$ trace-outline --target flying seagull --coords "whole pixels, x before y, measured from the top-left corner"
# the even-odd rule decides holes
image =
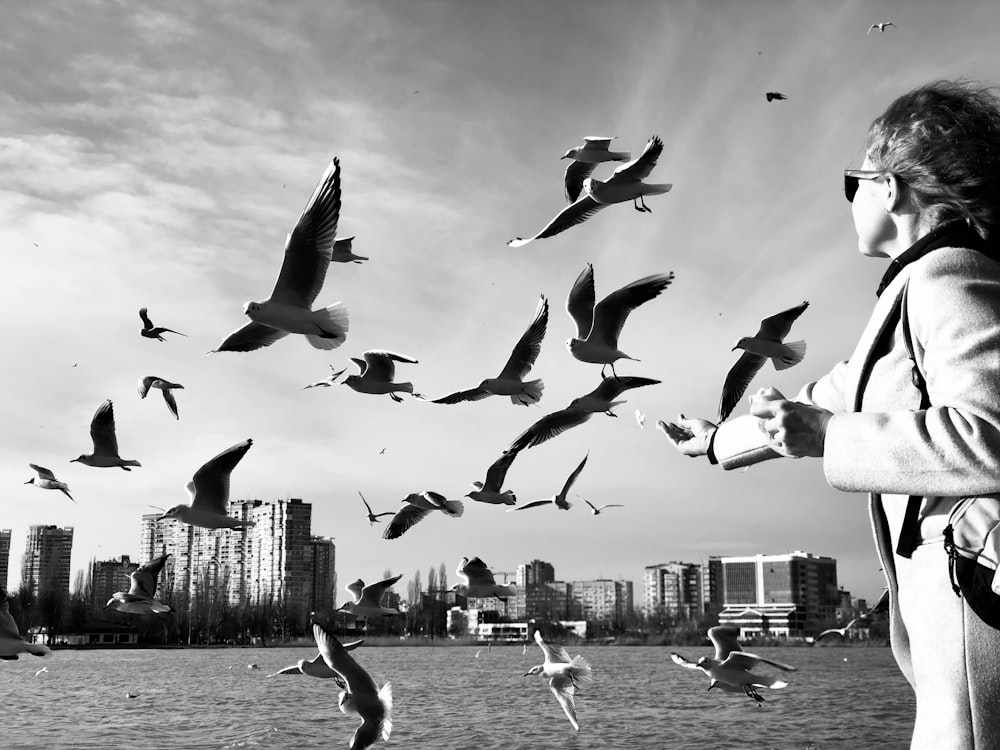
[[[884,33],[885,29],[888,27],[895,27],[895,24],[891,21],[887,21],[885,22],[873,23],[869,28],[866,35],[870,35],[871,31],[877,29],[880,33]]]
[[[536,239],[551,237],[585,221],[605,206],[620,202],[633,201],[636,210],[650,212],[642,196],[666,193],[672,188],[672,184],[652,184],[643,182],[655,165],[663,149],[663,143],[657,136],[653,136],[639,157],[618,167],[607,181],[601,181],[589,176],[583,180],[583,193],[572,203],[566,207],[535,236],[528,238],[516,238],[506,243],[511,247],[521,247]]]
[[[559,493],[552,497],[526,503],[520,506],[510,509],[509,512],[545,505],[555,505],[558,509],[567,510],[572,506],[567,497],[568,493],[582,471],[587,462],[589,456],[589,452],[568,477]]]
[[[582,191],[584,180],[591,175],[596,166],[601,163],[612,161],[628,161],[631,157],[630,152],[615,152],[609,150],[610,144],[615,137],[585,137],[583,145],[568,150],[561,159],[569,159],[573,160],[566,169],[564,179],[566,197],[571,202],[577,201]]]
[[[783,94],[779,92],[767,92],[765,95],[768,102],[776,100],[786,100],[788,97]]]
[[[373,679],[353,658],[346,647],[317,623],[313,623],[313,632],[319,651],[327,665],[341,677],[346,686],[339,694],[339,708],[345,715],[359,717],[362,721],[349,742],[350,750],[364,750],[370,747],[380,738],[388,741],[392,728],[391,712],[392,706],[391,684],[387,681],[380,690]]]
[[[380,517],[385,516],[390,516],[394,515],[394,512],[390,512],[374,513],[361,492],[359,490],[359,494],[367,510],[368,519],[371,526],[380,521]]]
[[[179,419],[178,409],[175,398],[171,392],[173,389],[184,389],[183,385],[171,382],[156,376],[144,376],[139,380],[138,389],[141,398],[145,399],[150,389],[155,388],[160,389],[164,400],[168,408],[175,418]]]
[[[338,370],[332,365],[330,364],[331,374],[322,380],[311,383],[303,387],[303,389],[307,389],[317,387],[330,387],[336,384],[339,377],[345,371],[344,369]]]
[[[79,462],[92,467],[119,467],[126,471],[131,471],[130,466],[141,467],[139,461],[119,458],[115,427],[115,423],[112,400],[108,399],[98,407],[91,422],[90,433],[93,445],[93,450],[91,454],[83,454],[69,462]]]
[[[581,497],[584,501],[591,509],[592,515],[598,515],[604,510],[608,508],[617,507],[626,507],[621,504],[604,504],[599,506],[595,506],[595,505],[585,498]]]
[[[493,572],[489,568],[479,557],[463,557],[458,566],[456,573],[463,582],[452,587],[449,591],[457,591],[461,584],[466,587],[466,596],[470,598],[482,598],[495,597],[503,602],[507,602],[507,598],[516,595],[517,591],[516,585],[500,585],[496,583]]]
[[[395,362],[417,364],[417,360],[411,357],[385,350],[369,350],[364,352],[363,359],[351,357],[351,361],[357,365],[361,374],[350,374],[341,382],[357,392],[378,395],[388,394],[393,401],[400,402],[404,400],[397,394],[401,392],[408,393],[416,397],[421,397],[414,393],[412,382],[394,382]],[[330,376],[334,380],[345,371],[341,370]]]
[[[339,607],[337,611],[345,611],[357,617],[388,616],[401,614],[398,609],[383,607],[381,603],[387,591],[402,578],[402,574],[400,574],[366,586],[363,580],[359,578],[345,587],[352,595],[353,601],[346,602]]]
[[[524,676],[541,674],[549,679],[549,688],[563,709],[574,730],[580,730],[575,708],[575,694],[578,682],[592,681],[591,668],[586,659],[579,655],[571,658],[562,646],[551,646],[544,641],[539,630],[534,631],[534,639],[543,651],[545,663],[530,668]]]
[[[708,629],[708,635],[715,647],[715,658],[703,657],[693,662],[676,653],[670,654],[672,660],[678,665],[691,669],[699,669],[711,679],[708,690],[718,687],[727,692],[743,692],[759,704],[765,700],[756,690],[761,687],[777,689],[787,686],[786,682],[770,676],[755,674],[750,670],[762,663],[787,671],[796,671],[795,667],[761,657],[744,651],[738,641],[738,632],[733,628],[726,626],[716,626]]]
[[[162,334],[166,332],[174,333],[179,335],[186,336],[186,334],[181,333],[172,329],[154,326],[148,315],[146,306],[139,309],[139,315],[143,323],[143,327],[140,331],[140,335],[147,338],[157,339],[163,343],[167,340],[163,338]]]
[[[586,395],[573,399],[566,408],[546,415],[535,422],[513,441],[506,452],[518,452],[523,449],[536,446],[556,436],[569,429],[584,424],[594,413],[604,413],[615,418],[612,408],[626,402],[614,400],[627,390],[645,386],[659,384],[659,380],[635,376],[613,376],[602,380],[599,386]]]
[[[169,553],[153,559],[130,574],[130,587],[128,592],[115,592],[104,607],[130,614],[156,614],[173,612],[174,608],[158,601],[154,598],[157,585],[157,580],[168,557]]]
[[[577,327],[577,337],[567,340],[567,346],[573,357],[582,362],[602,364],[602,377],[608,364],[615,375],[614,362],[621,358],[639,361],[618,349],[618,339],[629,314],[639,306],[655,298],[671,284],[674,278],[673,272],[650,275],[633,282],[611,293],[595,305],[594,273],[592,264],[588,263],[573,284],[567,299],[566,308]]]
[[[339,674],[326,663],[321,652],[316,655],[312,660],[300,659],[297,663],[281,669],[274,673],[267,675],[267,677],[282,675],[305,675],[322,679],[334,679],[343,690],[348,687]],[[343,648],[347,651],[353,650],[364,643],[363,639],[343,644]]]
[[[292,232],[287,236],[281,269],[269,298],[261,302],[246,302],[243,309],[250,322],[230,334],[212,353],[226,351],[249,352],[269,345],[290,333],[303,334],[313,347],[325,350],[335,349],[345,341],[348,328],[348,312],[341,302],[313,311],[312,306],[322,288],[333,251],[341,200],[339,160],[335,158],[325,172]]]
[[[384,539],[396,539],[433,511],[440,511],[446,515],[453,517],[461,517],[464,512],[464,504],[460,501],[450,501],[438,493],[429,490],[419,493],[412,493],[402,500],[402,508],[398,510],[387,526],[383,534]]]
[[[431,401],[432,403],[453,404],[465,401],[479,401],[492,395],[509,396],[513,404],[531,405],[540,400],[544,386],[543,380],[539,379],[528,381],[523,380],[534,364],[539,354],[542,341],[546,332],[548,320],[548,303],[543,294],[539,300],[533,319],[515,346],[507,362],[497,377],[483,380],[476,388],[456,392]]]
[[[505,480],[506,474],[511,464],[516,456],[516,452],[504,452],[489,468],[486,475],[485,482],[476,481],[472,483],[474,489],[465,495],[475,501],[494,504],[515,505],[517,496],[510,490],[502,491],[502,486]]]
[[[75,499],[71,496],[69,486],[65,483],[58,480],[52,471],[44,467],[29,462],[30,469],[31,467],[38,475],[28,480],[25,484],[32,484],[37,487],[44,489],[58,489],[76,504]]]
[[[352,251],[353,236],[342,239],[337,239],[334,243],[330,262],[349,263],[351,262],[359,264],[370,259],[368,257],[355,255]]]
[[[805,355],[806,343],[802,340],[784,344],[784,339],[789,333],[793,322],[808,308],[809,302],[805,301],[801,304],[778,313],[762,320],[757,333],[751,337],[742,337],[732,349],[742,349],[743,353],[727,374],[720,401],[719,416],[720,421],[725,420],[740,400],[754,377],[769,357],[776,370],[783,370],[800,362]]]
[[[18,627],[10,613],[9,606],[9,598],[5,589],[0,585],[0,660],[18,660],[18,654],[23,652],[42,657],[50,656],[52,652],[47,646],[27,642],[21,637]]]
[[[843,628],[831,628],[823,631],[814,639],[813,644],[819,643],[822,639],[831,637],[836,635],[842,638],[846,638],[849,631],[854,629],[860,625],[865,625],[869,624],[872,618],[878,614],[882,614],[888,611],[888,589],[886,589],[881,596],[879,600],[872,608],[851,620]]]
[[[191,500],[191,504],[178,504],[166,510],[158,520],[175,519],[193,526],[212,529],[222,528],[239,529],[254,525],[253,521],[242,520],[228,515],[228,505],[230,490],[230,474],[253,444],[252,439],[247,439],[232,446],[211,459],[198,469],[191,480],[187,483],[186,488]]]

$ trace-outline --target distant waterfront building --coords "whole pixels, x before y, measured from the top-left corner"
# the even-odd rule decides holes
[[[570,582],[570,594],[573,604],[573,619],[597,623],[621,629],[631,619],[633,612],[633,581],[600,579],[576,581]]]
[[[701,567],[701,588],[702,612],[710,618],[716,618],[725,607],[725,595],[723,581],[723,573],[722,558],[718,556],[710,556],[702,560]]]
[[[22,579],[28,586],[34,596],[38,596],[40,590],[54,590],[69,597],[71,556],[74,528],[70,527],[58,527],[54,525],[33,525],[28,527],[26,548],[22,560]]]
[[[8,589],[9,561],[12,529],[0,529],[0,587],[6,590]]]
[[[328,609],[332,610],[336,608],[336,589],[337,579],[335,567],[336,549],[332,539],[317,536],[313,536],[309,543],[310,569],[312,578],[310,588],[310,611],[318,611],[322,609]]]
[[[680,562],[671,562],[644,567],[644,594],[643,607],[648,617],[662,613],[672,617],[685,619],[695,617],[704,612],[703,599],[703,569],[699,564]]]
[[[131,585],[131,573],[138,569],[138,563],[132,562],[128,555],[122,555],[119,559],[106,561],[93,561],[91,568],[91,605],[102,609],[115,592],[128,592]]]
[[[726,608],[719,615],[720,624],[729,624],[739,627],[743,638],[761,635],[804,637],[809,629],[815,629],[817,625],[834,619],[839,600],[835,559],[796,551],[783,555],[763,555],[721,558]]]
[[[558,581],[550,581],[545,583],[529,584],[523,589],[518,588],[517,601],[518,619],[527,620],[535,619],[549,621],[566,620],[570,619],[571,609],[570,585],[566,582]]]
[[[554,568],[552,564],[537,559],[527,564],[517,565],[516,582],[519,590],[523,589],[530,585],[554,582],[555,578]]]

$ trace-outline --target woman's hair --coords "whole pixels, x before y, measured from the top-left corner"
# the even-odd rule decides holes
[[[963,219],[984,239],[996,241],[1000,232],[1000,100],[990,91],[965,82],[938,81],[920,87],[899,97],[871,124],[865,144],[865,150],[875,169],[895,174],[911,190],[913,200],[923,219],[931,229],[950,220]]]

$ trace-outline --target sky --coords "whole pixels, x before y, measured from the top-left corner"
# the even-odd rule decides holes
[[[873,601],[883,587],[863,497],[829,488],[819,459],[774,461],[734,473],[680,455],[652,425],[679,414],[714,419],[736,340],[755,332],[761,318],[809,300],[791,335],[809,345],[803,363],[779,373],[766,365],[749,389],[772,385],[789,396],[849,356],[871,310],[884,262],[859,255],[841,170],[860,166],[865,129],[895,96],[938,77],[1000,84],[999,14],[986,2],[439,2],[178,2],[155,6],[101,1],[8,4],[0,47],[0,376],[5,431],[0,451],[0,527],[13,529],[10,582],[15,587],[29,524],[74,526],[73,567],[138,551],[141,515],[188,500],[183,487],[202,463],[248,437],[255,443],[232,475],[232,498],[301,498],[313,504],[312,533],[336,538],[339,580],[376,580],[387,569],[409,576],[477,555],[499,572],[538,558],[552,563],[559,580],[632,579],[641,605],[643,567],[663,562],[800,550],[837,559],[839,585]],[[427,489],[459,500],[522,429],[598,385],[600,367],[573,360],[564,344],[575,333],[564,300],[585,264],[593,263],[597,298],[645,275],[674,271],[676,280],[661,296],[632,312],[619,341],[637,361],[621,362],[617,372],[663,381],[627,394],[616,419],[601,416],[517,457],[505,483],[523,502],[554,495],[585,454],[590,457],[573,490],[593,502],[624,504],[594,517],[577,498],[569,512],[547,507],[514,513],[466,499],[462,518],[432,515],[393,542],[368,525],[359,490],[377,511],[396,510],[406,495]],[[343,301],[351,317],[347,341],[328,353],[292,335],[259,352],[205,354],[246,321],[241,305],[268,297],[281,263],[284,241],[332,157],[340,158],[343,196],[338,231],[368,263],[331,265],[316,307]],[[614,205],[558,236],[512,250],[506,241],[538,232],[562,207],[563,154],[586,136],[617,136],[612,147],[638,154],[654,133],[666,144],[649,181],[673,183],[672,192],[646,200],[652,214]],[[431,398],[470,387],[498,373],[544,293],[551,305],[548,333],[531,376],[546,382],[540,405],[522,408],[501,397],[450,406],[355,393],[347,387],[302,389],[370,349],[388,349],[419,360],[396,373]],[[113,399],[121,455],[143,463],[130,473],[68,462],[90,448],[89,421],[104,399]],[[146,374],[182,383],[175,422],[157,393],[141,401],[135,383]],[[29,462],[48,467],[70,486],[79,504],[29,485]],[[162,343],[139,336],[141,306],[158,324],[184,332]],[[869,24],[889,20],[896,26],[867,34]],[[766,102],[767,91],[782,91],[788,100]]]

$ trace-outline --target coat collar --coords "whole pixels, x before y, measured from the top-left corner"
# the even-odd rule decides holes
[[[919,239],[905,251],[891,261],[876,291],[877,298],[906,265],[937,249],[944,247],[963,247],[973,249],[996,258],[996,249],[989,246],[965,221],[955,220],[941,225]]]

